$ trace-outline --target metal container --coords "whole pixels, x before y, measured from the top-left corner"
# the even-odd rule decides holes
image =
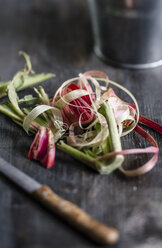
[[[92,20],[92,25],[94,33],[95,45],[95,52],[99,57],[112,64],[122,67],[139,69],[156,67],[157,66],[162,65],[162,0],[89,0],[90,11]]]

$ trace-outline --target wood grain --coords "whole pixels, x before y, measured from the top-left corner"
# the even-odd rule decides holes
[[[45,185],[33,192],[34,197],[46,206],[53,212],[61,217],[78,230],[82,232],[93,240],[99,244],[105,245],[109,244],[113,244],[117,242],[119,237],[119,234],[117,230],[106,226],[93,219],[85,212],[77,206],[74,204],[60,197],[51,190],[48,186]]]

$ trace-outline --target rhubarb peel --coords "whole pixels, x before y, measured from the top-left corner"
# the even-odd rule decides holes
[[[54,136],[50,129],[43,127],[41,127],[37,132],[34,140],[31,146],[30,145],[30,150],[28,155],[29,159],[34,159],[40,161],[46,168],[50,168],[53,166],[55,159],[55,145]]]
[[[28,95],[20,99],[17,94],[18,91],[42,81],[53,76],[53,74],[41,74],[33,75],[32,67],[29,56],[25,53],[21,52],[25,59],[26,63],[24,69],[16,73],[11,81],[4,83],[0,83],[0,97],[8,95],[9,102],[0,102],[0,112],[11,117],[14,122],[23,127],[29,135],[36,134],[30,149],[28,158],[38,160],[47,168],[51,168],[55,160],[55,147],[65,152],[89,166],[101,174],[108,174],[117,169],[127,176],[139,176],[149,171],[157,164],[159,149],[157,144],[153,137],[137,124],[139,122],[146,125],[160,133],[162,132],[162,126],[159,124],[139,114],[139,109],[137,101],[130,91],[119,84],[109,79],[105,73],[100,71],[89,71],[84,73],[80,73],[78,77],[72,78],[64,82],[57,90],[52,98],[49,97],[41,85],[38,89],[34,88],[36,95]],[[126,135],[132,131],[136,132],[153,145],[145,148],[139,148],[122,150],[121,142],[122,136]],[[136,169],[130,170],[126,169],[126,165],[123,166],[124,156],[132,154],[149,154],[152,153],[153,157],[147,162]],[[121,99],[116,95],[114,89],[109,86],[117,87],[128,95],[134,103],[128,103]]]

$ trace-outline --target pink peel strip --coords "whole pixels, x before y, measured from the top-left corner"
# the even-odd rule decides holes
[[[137,169],[133,170],[124,170],[121,166],[120,168],[121,172],[127,176],[138,176],[144,174],[148,172],[156,165],[158,158],[159,149],[157,143],[151,135],[144,130],[144,129],[137,125],[134,130],[143,137],[150,143],[154,146],[152,147],[144,148],[150,151],[146,153],[150,153],[151,151],[156,154],[147,162],[143,165]]]

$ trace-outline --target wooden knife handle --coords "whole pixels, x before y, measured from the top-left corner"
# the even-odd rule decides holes
[[[42,203],[55,213],[62,217],[66,221],[77,229],[81,231],[92,239],[98,243],[103,244],[113,244],[118,241],[119,235],[119,234],[117,230],[106,226],[93,219],[85,212],[80,208],[74,204],[68,201],[63,199],[54,193],[48,186],[45,185],[33,192],[33,195]]]

